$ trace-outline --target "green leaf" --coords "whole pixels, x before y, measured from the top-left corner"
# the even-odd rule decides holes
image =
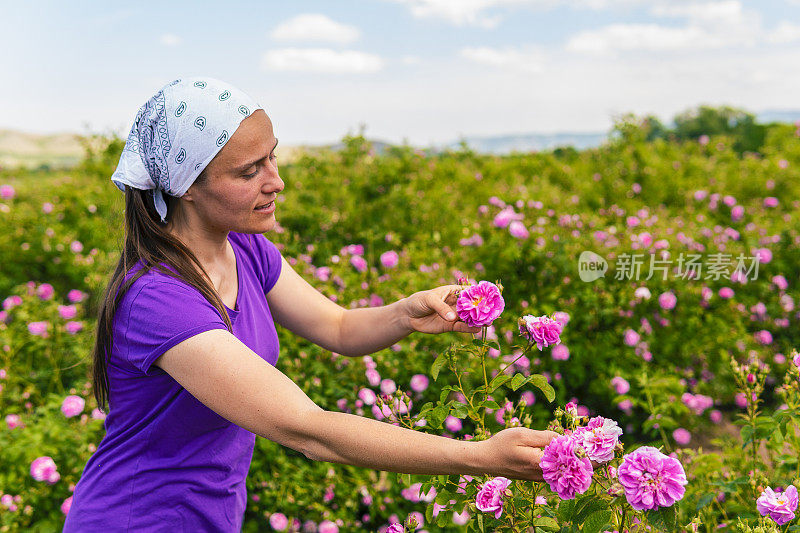
[[[555,391],[553,387],[549,384],[544,376],[540,374],[533,374],[528,379],[531,384],[541,390],[541,391],[545,396],[548,402],[552,403],[555,398]]]
[[[712,493],[708,493],[701,496],[697,504],[696,509],[698,511],[705,507],[712,502],[716,495],[716,494]]]
[[[562,522],[567,521],[571,518],[575,505],[574,500],[564,500],[559,503],[557,513],[559,518]]]
[[[645,516],[649,524],[662,531],[671,532],[676,530],[677,514],[677,510],[675,506],[667,507],[652,511],[646,511]]]
[[[503,373],[496,376],[490,383],[488,392],[489,394],[493,392],[513,377],[508,374]]]
[[[433,519],[433,517],[434,503],[430,503],[427,507],[425,513],[426,524],[427,523],[431,523]]]
[[[550,530],[554,531],[558,530],[560,526],[556,520],[550,517],[539,517],[534,519],[532,523],[533,526],[546,530]]]
[[[576,523],[581,523],[590,515],[600,511],[608,509],[608,504],[606,501],[599,499],[595,496],[591,495],[576,501],[572,520]]]
[[[582,531],[588,533],[599,533],[604,530],[609,524],[612,515],[612,511],[608,510],[604,510],[588,515],[583,522]],[[674,531],[673,529],[668,531]]]
[[[446,353],[440,353],[436,358],[433,363],[431,367],[431,374],[435,382],[437,380],[440,370],[447,364],[448,354]]]
[[[487,400],[483,402],[482,402],[481,406],[485,408],[496,410],[499,410],[500,408],[499,404],[496,401],[492,400]]]
[[[522,374],[518,373],[513,376],[510,386],[511,386],[512,390],[516,391],[525,383],[527,378]]]
[[[485,529],[483,515],[482,513],[478,513],[477,516],[478,527],[482,533],[485,533]]]

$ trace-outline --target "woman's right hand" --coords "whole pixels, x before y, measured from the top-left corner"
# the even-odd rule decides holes
[[[559,434],[552,431],[539,431],[521,427],[503,429],[485,441],[479,441],[486,463],[486,472],[511,479],[531,481],[543,481],[542,472],[539,464],[543,454],[543,448]]]

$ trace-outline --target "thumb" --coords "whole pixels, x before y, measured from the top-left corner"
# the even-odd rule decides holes
[[[437,294],[430,292],[427,296],[427,302],[430,308],[431,308],[443,319],[449,322],[455,321],[457,319],[457,315],[448,304],[445,303]]]

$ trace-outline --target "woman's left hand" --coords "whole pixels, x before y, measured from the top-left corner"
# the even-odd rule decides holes
[[[417,292],[406,298],[406,310],[409,328],[418,332],[435,334],[452,331],[470,333],[477,333],[481,331],[481,327],[471,327],[459,319],[456,310],[456,303],[461,286],[457,285],[446,285],[429,290]]]

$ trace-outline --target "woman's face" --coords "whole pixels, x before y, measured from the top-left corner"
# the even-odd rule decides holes
[[[284,183],[279,176],[277,163],[274,153],[277,142],[270,119],[263,110],[259,109],[242,121],[235,132],[206,168],[207,181],[201,185],[193,184],[182,198],[182,206],[187,218],[198,218],[193,222],[206,226],[208,230],[224,232],[231,231],[246,233],[261,233],[271,230],[275,223],[275,199],[284,188]],[[255,209],[268,203],[267,209]]]

